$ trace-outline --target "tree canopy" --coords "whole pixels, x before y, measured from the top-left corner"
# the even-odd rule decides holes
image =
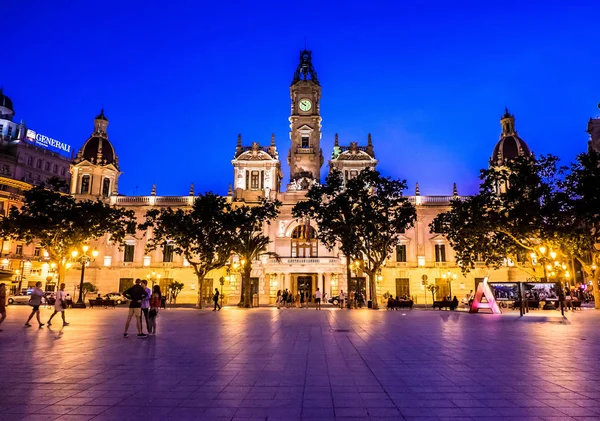
[[[23,205],[19,208],[14,207],[9,211],[8,216],[0,220],[0,235],[4,238],[10,238],[25,242],[29,244],[35,241],[46,251],[51,259],[56,262],[59,270],[59,282],[64,280],[65,269],[72,250],[88,242],[109,234],[111,241],[121,245],[126,235],[135,234],[136,226],[134,211],[110,205],[99,200],[78,200],[71,196],[60,192],[64,187],[64,183],[53,179],[48,186],[36,186],[23,194]]]
[[[307,194],[306,200],[298,203],[293,210],[293,215],[298,218],[309,218],[315,221],[318,226],[316,236],[330,251],[338,245],[346,257],[347,280],[351,279],[350,263],[353,259],[366,260],[363,268],[370,278],[370,294],[375,306],[377,302],[375,283],[376,275],[399,242],[401,234],[413,225],[416,215],[416,210],[402,194],[406,186],[405,182],[383,177],[379,172],[365,169],[354,178],[344,181],[342,174],[336,170],[329,173],[324,184],[311,187]]]
[[[265,224],[269,224],[279,213],[281,202],[275,201],[262,200],[260,204],[252,206],[246,205],[242,205],[234,208],[231,213],[234,229],[232,234],[233,250],[239,257],[240,261],[240,269],[242,277],[241,294],[239,306],[247,308],[252,307],[251,294],[251,271],[253,262],[263,256],[274,257],[272,258],[280,259],[276,253],[268,251],[268,246],[271,240],[263,231]]]
[[[190,210],[166,208],[160,209],[155,208],[147,211],[145,222],[139,225],[141,230],[151,229],[146,246],[147,252],[170,244],[175,253],[182,255],[189,263],[198,279],[198,307],[202,308],[202,295],[204,279],[209,272],[223,267],[227,265],[236,245],[234,241],[235,225],[231,204],[226,199],[211,192],[198,196]]]

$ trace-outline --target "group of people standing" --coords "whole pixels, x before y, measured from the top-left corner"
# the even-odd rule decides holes
[[[123,295],[130,300],[128,315],[123,336],[127,338],[131,320],[135,317],[138,334],[137,335],[138,338],[145,338],[149,335],[156,335],[156,320],[161,305],[162,297],[161,290],[159,285],[155,285],[152,290],[147,285],[147,281],[137,278],[133,286],[124,292]],[[142,317],[145,321],[147,330],[147,334],[143,333],[143,324]]]
[[[279,310],[282,306],[288,308],[295,306],[299,308],[308,308],[308,304],[312,298],[308,290],[299,291],[294,295],[287,289],[277,291],[276,305]],[[327,297],[327,293],[323,295],[319,288],[317,288],[314,295],[316,310],[321,310],[321,302],[323,299],[326,303]]]

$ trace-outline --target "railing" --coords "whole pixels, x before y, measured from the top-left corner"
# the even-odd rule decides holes
[[[453,200],[465,200],[468,196],[408,196],[410,203],[418,205],[425,204],[449,204]]]
[[[276,259],[268,259],[268,263],[273,264],[322,264],[339,263],[341,262],[339,258],[329,257],[320,257],[322,258],[316,257],[300,258],[292,257],[281,258],[281,260],[279,263]]]

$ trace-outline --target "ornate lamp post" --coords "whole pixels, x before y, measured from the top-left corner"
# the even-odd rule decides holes
[[[450,300],[452,297],[452,282],[456,280],[458,276],[450,271],[446,271],[448,272],[442,274],[442,278],[447,280],[449,288],[449,290]]]
[[[71,253],[72,260],[82,264],[82,268],[80,281],[79,288],[79,294],[77,302],[72,305],[73,308],[86,308],[85,304],[83,300],[83,287],[85,268],[90,262],[93,262],[98,255],[98,251],[96,249],[92,250],[91,255],[88,255],[89,247],[88,245],[83,245],[81,248],[81,253],[77,250],[73,250]]]
[[[152,283],[152,287],[154,287],[155,284],[158,283],[160,284],[161,274],[158,274],[154,271],[152,271],[152,273],[146,275],[147,281]]]

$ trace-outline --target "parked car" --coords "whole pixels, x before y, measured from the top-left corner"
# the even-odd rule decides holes
[[[329,303],[334,305],[335,306],[339,306],[339,296],[336,295],[329,298],[328,301]]]
[[[8,299],[8,303],[9,305],[16,304],[28,304],[30,299],[30,294],[26,294],[28,295],[14,295],[9,297]]]
[[[104,295],[104,299],[114,300],[117,305],[123,304],[128,302],[129,300],[125,297],[119,292],[110,292]]]

